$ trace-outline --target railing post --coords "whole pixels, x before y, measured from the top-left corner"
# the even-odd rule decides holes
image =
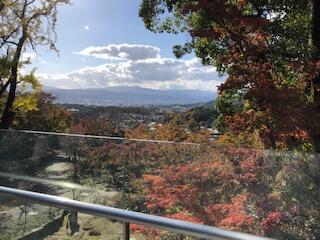
[[[126,208],[126,175],[127,166],[126,161],[126,139],[123,139],[123,144],[122,161],[122,183],[121,200],[121,208],[124,209]]]
[[[26,230],[27,220],[27,205],[25,202],[24,207],[24,232]]]
[[[130,240],[130,224],[126,222],[124,222],[123,225],[123,240]]]

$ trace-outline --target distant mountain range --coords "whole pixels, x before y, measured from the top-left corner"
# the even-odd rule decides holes
[[[162,105],[187,104],[191,104],[211,101],[216,98],[216,93],[196,90],[158,90],[136,87],[110,87],[95,89],[61,89],[49,87],[45,87],[44,90],[55,96],[57,102],[62,103],[89,105],[108,106],[139,106]]]

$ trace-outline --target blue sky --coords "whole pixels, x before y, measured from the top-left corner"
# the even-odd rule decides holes
[[[73,5],[61,7],[59,13],[57,31],[58,37],[57,46],[60,52],[59,57],[54,53],[42,48],[38,49],[36,57],[28,51],[25,55],[31,57],[40,79],[46,85],[63,88],[79,88],[100,87],[124,85],[146,87],[158,89],[184,88],[214,91],[221,82],[213,68],[201,66],[200,62],[192,54],[179,61],[175,59],[171,49],[173,45],[184,43],[188,38],[187,34],[176,35],[164,34],[155,34],[145,29],[143,22],[138,16],[140,0],[73,0]]]

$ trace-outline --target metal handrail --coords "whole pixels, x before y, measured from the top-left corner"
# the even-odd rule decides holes
[[[114,140],[118,140],[122,141],[126,139],[119,137],[101,136],[97,135],[79,134],[64,133],[52,132],[39,131],[27,130],[23,130],[5,129],[0,129],[0,132],[8,132],[19,133],[30,134],[47,135],[52,136],[71,137],[88,138],[101,139]]]
[[[66,137],[72,137],[87,138],[112,140],[127,141],[137,142],[154,143],[173,144],[190,145],[199,146],[201,145],[197,143],[185,142],[181,142],[162,140],[156,140],[144,139],[132,138],[114,137],[97,135],[83,134],[68,133],[50,132],[38,131],[28,130],[24,130],[4,129],[0,129],[0,132],[6,132],[30,134],[41,135],[57,136]]]
[[[124,239],[129,239],[129,224],[132,223],[143,225],[169,231],[188,235],[201,238],[216,240],[265,240],[269,238],[258,237],[251,235],[232,231],[228,231],[209,226],[182,221],[158,216],[131,211],[115,208],[81,202],[61,197],[27,191],[0,186],[0,195],[13,198],[49,206],[88,214],[120,221],[124,223]]]

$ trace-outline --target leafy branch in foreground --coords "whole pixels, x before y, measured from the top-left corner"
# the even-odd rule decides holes
[[[144,21],[146,28],[154,32],[187,33],[190,37],[184,45],[174,46],[174,53],[180,57],[193,51],[202,61],[206,65],[214,65],[220,74],[227,74],[228,78],[219,88],[221,101],[233,99],[241,104],[230,104],[237,109],[230,111],[220,107],[219,125],[223,127],[226,132],[224,140],[235,144],[274,148],[297,148],[307,150],[320,150],[319,116],[320,94],[320,79],[319,75],[320,59],[319,53],[320,39],[320,29],[319,25],[320,11],[319,1],[314,0],[290,1],[278,0],[265,1],[249,0],[237,0],[233,1],[225,0],[142,0],[140,10],[140,16]]]
[[[36,52],[36,47],[41,45],[48,46],[51,50],[58,51],[55,45],[56,37],[55,29],[56,27],[58,6],[62,4],[68,4],[70,0],[3,0],[4,7],[0,13],[1,20],[0,29],[0,52],[2,59],[6,59],[6,63],[2,69],[5,73],[1,79],[2,85],[1,93],[8,91],[7,99],[6,102],[1,119],[1,128],[9,128],[13,121],[15,115],[14,104],[17,93],[19,81],[19,69],[23,66],[22,55],[27,48],[30,48]]]

